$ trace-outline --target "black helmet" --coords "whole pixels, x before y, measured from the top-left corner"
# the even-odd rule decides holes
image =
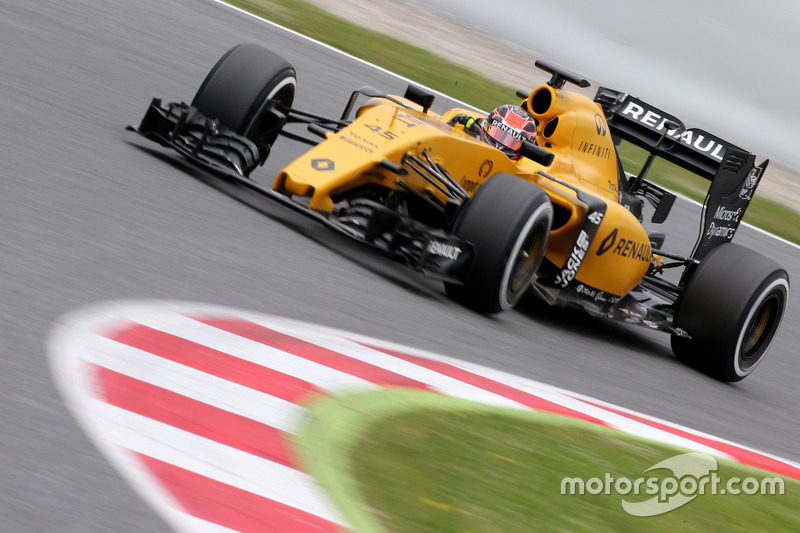
[[[485,140],[504,152],[512,159],[519,159],[518,151],[524,141],[532,142],[536,135],[536,122],[527,111],[516,105],[504,105],[491,112],[487,117],[484,129],[486,135]]]

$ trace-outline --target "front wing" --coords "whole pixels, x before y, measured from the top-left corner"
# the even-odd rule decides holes
[[[332,213],[318,212],[291,197],[259,184],[248,177],[253,170],[264,162],[269,153],[270,146],[259,145],[221,125],[192,107],[182,103],[171,103],[164,106],[160,99],[153,99],[139,126],[128,126],[128,130],[135,132],[163,146],[173,149],[196,165],[228,180],[234,180],[253,192],[277,202],[321,223],[331,229],[373,248],[431,277],[455,284],[461,284],[471,268],[475,253],[473,245],[447,232],[398,215],[376,203],[362,201],[356,209],[338,208]]]

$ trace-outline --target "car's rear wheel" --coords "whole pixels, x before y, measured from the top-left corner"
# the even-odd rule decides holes
[[[475,195],[465,207],[455,225],[454,232],[457,236],[473,244],[476,250],[475,262],[463,285],[445,284],[447,294],[456,301],[482,312],[493,313],[512,308],[518,303],[529,287],[545,253],[553,214],[552,205],[546,191],[518,177],[506,174],[497,174],[480,187]]]
[[[254,142],[270,146],[275,142],[283,124],[268,112],[270,104],[277,103],[288,107],[293,103],[297,84],[295,71],[291,64],[278,54],[256,44],[247,43],[235,46],[222,56],[208,74],[195,95],[191,105],[207,116],[218,119],[224,125],[233,131],[248,138]]]
[[[739,245],[728,243],[719,246],[710,252],[690,275],[679,301],[674,324],[688,333],[691,338],[673,335],[671,341],[672,350],[678,359],[719,379],[731,382],[740,381],[753,372],[762,360],[774,338],[783,317],[788,297],[789,281],[787,272],[768,257]]]

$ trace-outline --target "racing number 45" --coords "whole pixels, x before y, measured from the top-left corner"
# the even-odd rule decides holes
[[[368,124],[364,126],[374,133],[386,139],[391,140],[397,139],[398,135],[390,131],[386,130],[380,126]]]

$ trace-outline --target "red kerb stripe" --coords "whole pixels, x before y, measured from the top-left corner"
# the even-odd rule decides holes
[[[735,458],[738,462],[764,470],[796,479],[800,479],[800,470],[796,467],[762,454],[755,452],[711,438],[705,437],[645,418],[602,405],[595,405],[610,412],[687,439],[700,444],[717,450]]]
[[[429,390],[429,386],[423,383],[377,366],[282,333],[249,321],[238,319],[225,319],[193,316],[191,318],[205,324],[272,347],[322,365],[380,385],[417,388]]]
[[[131,452],[161,483],[179,503],[182,509],[189,515],[244,533],[282,532],[303,533],[343,533],[345,529],[340,529],[336,524],[306,512],[178,467],[145,455]]]
[[[607,423],[591,416],[547,400],[493,380],[443,362],[412,355],[397,351],[367,344],[363,345],[434,371],[447,376],[480,388],[537,410],[542,410],[588,421],[605,426]]]
[[[291,467],[296,468],[289,449],[281,431],[273,427],[234,413],[218,408],[97,365],[91,365],[90,371],[95,377],[100,387],[101,399],[110,404],[191,433],[275,462]]]
[[[106,335],[110,339],[186,366],[297,404],[305,396],[320,391],[317,387],[306,381],[182,338],[139,324],[131,323],[127,326]]]

